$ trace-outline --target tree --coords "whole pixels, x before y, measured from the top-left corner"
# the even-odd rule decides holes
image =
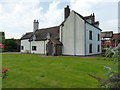
[[[20,42],[19,41],[18,39],[7,39],[4,41],[5,49],[3,50],[10,52],[18,51],[18,47]]]

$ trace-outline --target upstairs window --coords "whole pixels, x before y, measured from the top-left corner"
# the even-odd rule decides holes
[[[89,31],[89,39],[92,40],[92,31]]]
[[[89,44],[89,53],[92,53],[92,44]]]
[[[98,34],[98,41],[100,41],[100,34]]]
[[[32,51],[36,51],[37,49],[37,47],[36,46],[32,46]]]
[[[24,50],[24,46],[21,46],[21,50]]]

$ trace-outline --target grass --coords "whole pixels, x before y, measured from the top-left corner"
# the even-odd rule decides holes
[[[93,78],[87,75],[89,74],[87,73],[98,76],[105,79],[107,77],[106,74],[107,70],[104,69],[103,66],[107,66],[114,67],[114,66],[113,62],[108,60],[103,60],[105,59],[101,57],[91,58],[87,58],[69,57],[41,57],[38,55],[23,54],[19,54],[7,53],[8,54],[3,54],[3,68],[7,68],[11,70],[7,72],[9,73],[8,74],[7,78],[3,79],[2,84],[3,88],[97,88],[97,86],[100,83]]]

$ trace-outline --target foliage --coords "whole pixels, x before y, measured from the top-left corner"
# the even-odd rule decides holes
[[[96,75],[105,79],[106,79],[105,73],[108,72],[102,67],[106,65],[110,67],[114,67],[114,63],[113,65],[112,61],[104,60],[104,58],[100,57],[93,58],[89,58],[71,57],[44,57],[39,55],[29,54],[23,54],[7,53],[3,53],[3,68],[7,68],[6,67],[10,69],[9,73],[9,77],[7,79],[3,79],[2,86],[3,84],[3,88],[44,88],[97,88],[97,85],[99,85],[99,82],[92,78],[87,75],[87,73],[92,73],[90,74]]]
[[[109,76],[107,80],[105,80],[101,79],[101,81],[97,79],[100,78],[95,76],[94,76],[90,74],[88,75],[94,78],[100,82],[101,83],[100,87],[113,88],[120,88],[120,73],[119,69],[120,65],[119,67],[120,63],[120,46],[119,46],[120,44],[118,46],[118,47],[112,48],[106,48],[106,53],[105,54],[106,58],[109,57],[111,57],[116,65],[116,68],[112,68],[112,70],[110,67],[107,67],[107,70],[109,68],[108,75]]]
[[[5,39],[5,33],[4,32],[0,32],[0,42],[3,42]]]
[[[18,47],[20,44],[20,40],[18,39],[5,39],[4,43],[5,47],[4,51],[9,52],[18,51]]]

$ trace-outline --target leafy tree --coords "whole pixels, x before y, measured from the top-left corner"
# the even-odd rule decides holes
[[[16,51],[18,51],[18,47],[20,42],[19,41],[18,39],[6,39],[4,42],[5,47],[5,51],[11,52]]]

